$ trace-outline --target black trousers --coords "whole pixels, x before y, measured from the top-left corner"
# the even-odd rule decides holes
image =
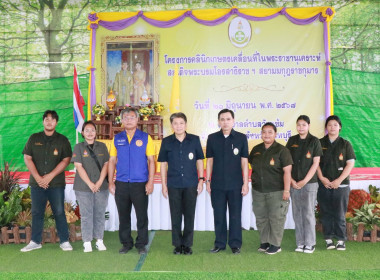
[[[231,190],[220,190],[213,188],[211,192],[211,201],[214,212],[215,240],[214,247],[224,248],[226,247],[227,239],[227,221],[226,217],[227,205],[229,210],[229,228],[228,245],[232,248],[241,248],[242,242],[241,216],[242,206],[242,198],[241,189]]]
[[[115,184],[116,188],[115,193],[115,199],[119,216],[119,237],[120,241],[123,245],[133,247],[134,243],[131,234],[131,210],[133,205],[135,209],[137,220],[137,229],[138,235],[135,244],[135,248],[141,248],[148,244],[148,217],[147,213],[148,205],[148,196],[146,195],[145,188],[146,182],[140,183],[131,183],[116,181]]]
[[[178,247],[182,245],[186,247],[190,247],[193,245],[194,223],[196,202],[197,198],[197,187],[183,188],[175,188],[169,187],[168,190],[170,210],[171,215],[172,233],[172,246]],[[184,229],[182,235],[182,215],[184,219]]]
[[[321,214],[321,221],[323,228],[324,239],[330,239],[335,238],[339,240],[346,240],[346,220],[345,215],[347,211],[350,190],[349,186],[342,188],[333,189],[329,189],[325,188],[321,182],[319,182],[319,187],[317,196]]]

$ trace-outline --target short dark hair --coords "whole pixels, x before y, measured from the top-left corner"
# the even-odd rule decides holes
[[[87,125],[92,125],[96,130],[96,124],[91,120],[87,120],[89,121],[84,122],[82,128],[82,133]]]
[[[234,119],[234,112],[232,110],[226,109],[222,109],[218,114],[218,121],[220,119],[220,115],[226,113],[230,113],[233,119]]]
[[[300,120],[302,120],[308,123],[309,125],[310,123],[310,118],[306,115],[300,115],[297,119],[296,123],[297,122]]]
[[[82,126],[82,132],[81,134],[83,139],[84,137],[83,133],[85,128],[87,125],[91,125],[94,126],[94,127],[96,131],[96,126],[94,122],[91,120],[87,120],[89,121],[84,122]]]
[[[333,120],[337,121],[340,126],[340,130],[342,127],[341,119],[336,115],[330,115],[326,120],[325,124],[325,128],[327,128],[327,125],[329,121]]]
[[[125,113],[134,112],[137,118],[139,117],[139,113],[137,108],[129,107],[127,107],[121,111],[120,116],[121,120],[123,117],[123,116]]]
[[[46,110],[43,115],[42,121],[43,120],[49,115],[58,122],[59,118],[57,112],[54,110]]]
[[[277,129],[275,125],[271,122],[267,122],[262,126],[261,130],[263,130],[264,127],[269,126],[273,128],[276,133],[277,131]]]
[[[175,112],[177,113],[173,113],[170,117],[170,123],[172,123],[175,118],[182,118],[185,122],[186,124],[187,122],[187,118],[185,114],[181,112]]]

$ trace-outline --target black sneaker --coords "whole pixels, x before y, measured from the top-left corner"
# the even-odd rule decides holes
[[[345,243],[344,241],[338,241],[336,245],[336,250],[343,251],[345,251],[346,250]]]
[[[269,243],[262,243],[258,249],[259,252],[265,252],[269,249],[270,245]]]
[[[335,249],[335,247],[334,243],[331,239],[327,239],[326,242],[326,249],[328,250]]]
[[[188,247],[184,246],[183,249],[183,254],[186,255],[192,255],[193,252],[191,247]]]
[[[275,245],[270,245],[269,249],[266,251],[266,254],[272,255],[277,253],[281,252],[281,247],[273,246]]]
[[[179,247],[175,247],[173,251],[173,254],[177,255],[182,254],[182,246],[177,246]]]

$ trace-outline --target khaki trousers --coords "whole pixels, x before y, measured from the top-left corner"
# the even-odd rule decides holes
[[[285,201],[282,199],[283,191],[279,191],[266,193],[262,193],[254,190],[252,190],[253,206],[253,211],[256,217],[256,225],[259,232],[260,236],[261,243],[268,243],[275,246],[280,247],[282,241],[285,223],[289,205],[289,200]]]

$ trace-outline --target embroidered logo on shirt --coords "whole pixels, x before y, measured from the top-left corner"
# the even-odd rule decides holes
[[[306,158],[310,159],[311,158],[311,154],[309,150],[306,155]]]
[[[58,154],[58,150],[56,149],[55,148],[53,153],[56,157]]]
[[[270,162],[270,166],[271,164],[272,166],[275,165],[275,162],[273,158],[272,158]]]
[[[137,140],[136,142],[136,146],[141,147],[143,145],[143,141],[141,140]]]
[[[329,148],[325,147],[322,147],[323,150],[327,150]]]
[[[76,154],[74,152],[73,157],[76,157]]]
[[[85,150],[84,149],[83,156],[84,157],[88,157],[88,152]]]
[[[298,146],[300,145],[294,144],[290,147],[300,147]]]
[[[233,153],[236,155],[238,155],[239,152],[238,148],[234,148]]]
[[[191,161],[194,157],[194,155],[191,151],[188,156]]]
[[[40,146],[44,145],[43,144],[39,142],[35,142],[35,145]]]
[[[257,152],[253,155],[260,155],[262,153],[259,152]]]
[[[344,154],[340,153],[339,158],[339,160],[343,160],[343,155]]]

